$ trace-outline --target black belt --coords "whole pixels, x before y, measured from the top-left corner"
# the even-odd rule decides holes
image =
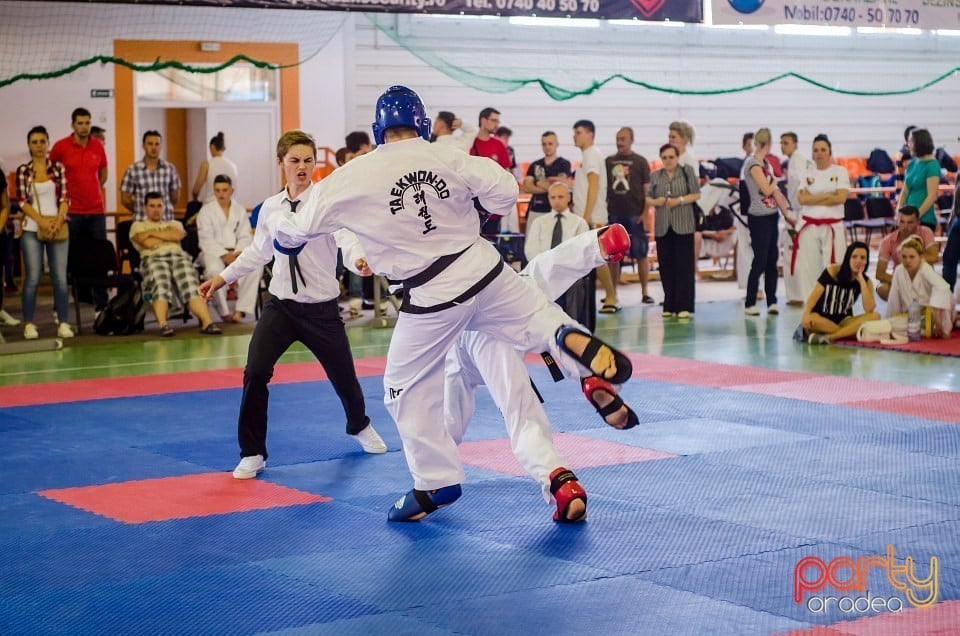
[[[500,273],[505,265],[502,258],[489,272],[464,292],[453,299],[449,301],[428,307],[424,307],[413,305],[410,300],[410,293],[406,290],[400,307],[400,311],[412,314],[423,314],[434,313],[445,310],[465,302],[476,295],[491,283]]]
[[[402,281],[387,278],[387,281],[392,285],[402,284],[405,290],[421,286],[434,278],[447,268],[458,258],[468,250],[471,246],[457,253],[442,256],[422,271]]]

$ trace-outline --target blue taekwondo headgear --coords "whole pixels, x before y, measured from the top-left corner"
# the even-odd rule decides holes
[[[432,126],[431,120],[426,115],[426,111],[422,101],[416,92],[404,86],[398,85],[391,87],[380,96],[376,104],[375,121],[371,124],[375,143],[379,145],[384,143],[384,133],[389,128],[401,126],[415,128],[424,139],[429,140]]]

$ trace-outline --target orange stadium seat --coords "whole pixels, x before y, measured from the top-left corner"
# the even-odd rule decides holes
[[[836,163],[844,167],[847,171],[852,183],[856,181],[858,177],[873,174],[867,169],[866,162],[866,158],[858,157],[840,157],[835,159]]]
[[[333,172],[337,167],[335,151],[328,147],[319,147],[318,150],[317,164],[311,176],[311,180],[315,182],[319,181]]]

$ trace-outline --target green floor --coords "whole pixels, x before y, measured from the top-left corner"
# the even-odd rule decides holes
[[[737,365],[872,379],[957,391],[960,385],[955,358],[836,346],[812,346],[795,343],[790,337],[800,318],[800,308],[785,307],[778,317],[744,317],[740,300],[729,299],[698,303],[695,318],[687,323],[661,319],[659,306],[628,303],[620,314],[599,316],[597,334],[629,351]],[[0,356],[0,386],[94,378],[105,378],[243,367],[250,333],[217,337],[182,337],[129,342],[120,337],[85,338],[83,345],[69,341],[63,350]],[[391,329],[349,328],[355,358],[385,355]],[[298,344],[283,357],[282,362],[300,362],[314,359],[308,351]],[[5,335],[17,334],[17,328],[4,328]]]

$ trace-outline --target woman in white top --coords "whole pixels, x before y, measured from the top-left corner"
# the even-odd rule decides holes
[[[225,138],[223,132],[219,132],[210,140],[209,149],[211,157],[201,163],[192,191],[193,200],[203,202],[213,199],[213,183],[216,176],[223,174],[228,176],[233,184],[237,183],[238,170],[236,164],[224,156],[225,150]]]
[[[17,168],[17,199],[24,216],[24,223],[21,244],[25,268],[22,295],[22,304],[24,327],[24,338],[29,340],[38,338],[38,331],[33,322],[36,305],[37,290],[43,269],[43,257],[45,251],[54,287],[54,303],[58,321],[58,338],[71,338],[74,334],[68,322],[69,300],[66,276],[69,240],[40,240],[44,236],[55,236],[66,221],[68,205],[67,185],[64,166],[48,158],[49,134],[43,126],[36,126],[29,131],[27,138],[31,160]]]
[[[844,167],[834,164],[832,160],[832,147],[827,135],[821,134],[814,138],[812,149],[814,166],[808,167],[800,178],[796,196],[802,206],[800,226],[794,239],[793,262],[788,264],[797,280],[800,290],[806,295],[812,290],[820,274],[827,266],[840,262],[846,249],[845,229],[843,225],[844,213],[844,204],[850,189],[849,175]]]
[[[948,283],[934,271],[924,258],[924,246],[920,236],[912,235],[900,244],[901,263],[895,268],[887,306],[887,316],[907,312],[915,298],[923,309],[931,309],[931,336],[936,337],[949,338],[955,319],[954,301]]]

